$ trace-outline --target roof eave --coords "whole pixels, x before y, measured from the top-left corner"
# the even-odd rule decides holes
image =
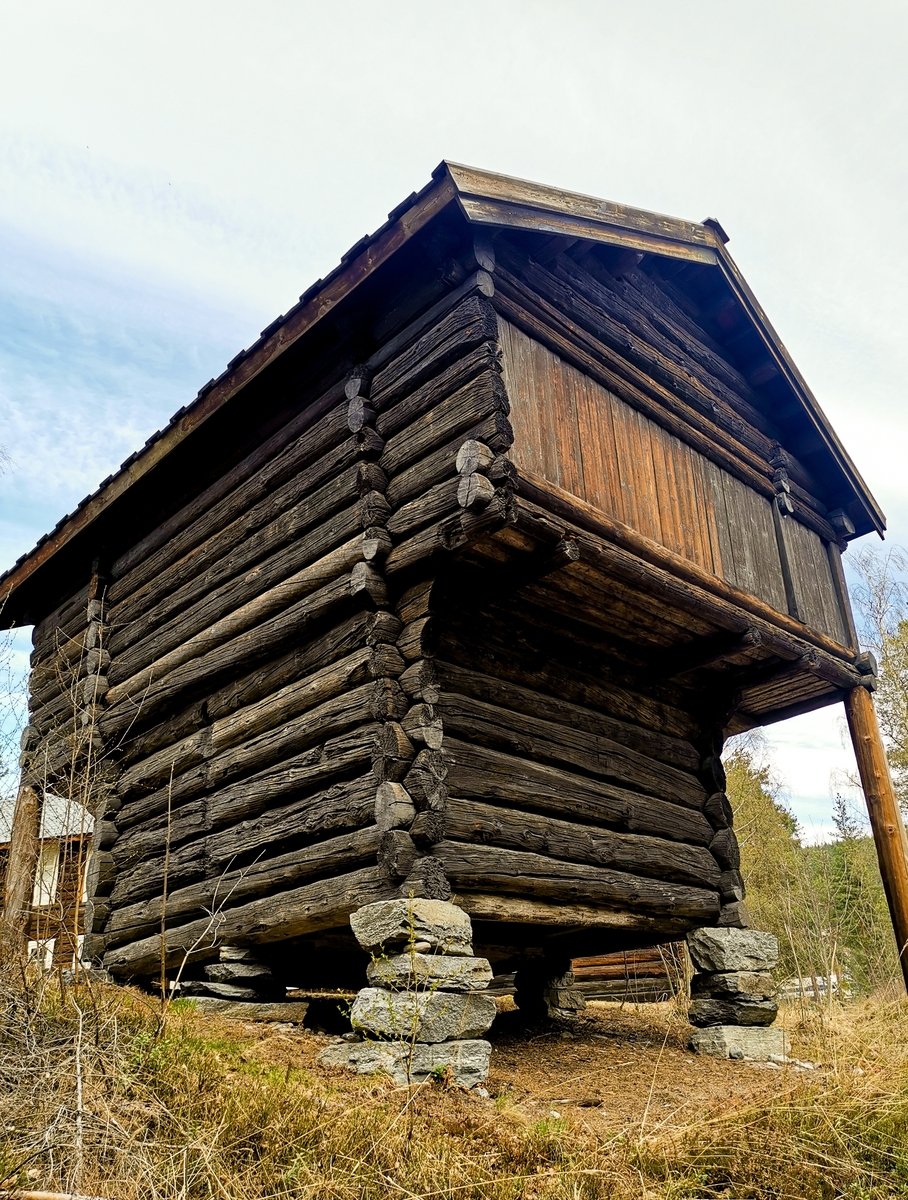
[[[303,294],[299,303],[277,322],[271,324],[256,344],[236,358],[220,376],[201,389],[196,400],[176,415],[165,430],[149,439],[144,450],[128,458],[119,470],[64,519],[0,579],[0,626],[11,624],[8,615],[4,623],[4,613],[12,596],[63,548],[107,511],[132,487],[287,350],[328,315],[457,196],[451,179],[434,177],[426,187],[392,211],[386,224],[352,248],[359,253],[344,255],[338,268]]]
[[[777,368],[797,397],[830,455],[836,461],[866,512],[870,527],[882,536],[886,528],[885,516],[850,456],[843,446],[813,393],[725,246],[719,242],[717,262],[729,286],[759,332],[767,352]]]

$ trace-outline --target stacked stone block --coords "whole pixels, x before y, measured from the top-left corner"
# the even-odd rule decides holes
[[[181,988],[181,994],[237,1002],[272,1002],[284,998],[284,989],[275,980],[269,967],[260,961],[252,949],[225,945],[220,948],[218,962],[206,965],[204,969],[205,979],[185,982]]]
[[[450,902],[421,898],[383,901],[363,907],[351,916],[351,927],[361,946],[373,955],[367,974],[370,986],[360,991],[351,1009],[351,1023],[359,1040],[334,1043],[319,1056],[322,1064],[344,1066],[362,1073],[381,1072],[389,1074],[401,1085],[424,1082],[437,1073],[446,1075],[454,1084],[472,1088],[487,1077],[491,1046],[481,1035],[489,1029],[497,1011],[493,997],[482,994],[493,978],[489,961],[473,956],[471,923],[466,913]]]
[[[779,1010],[771,970],[778,961],[778,941],[772,934],[761,931],[719,927],[699,929],[688,936],[688,947],[695,970],[691,983],[690,1023],[697,1027],[690,1037],[690,1048],[696,1052],[726,1057],[765,1061],[771,1057],[788,1055],[789,1042],[784,1030],[770,1028]]]

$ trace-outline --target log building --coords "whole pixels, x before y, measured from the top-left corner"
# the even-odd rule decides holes
[[[881,512],[728,253],[718,222],[691,223],[443,162],[421,193],[411,195],[211,382],[0,581],[4,622],[35,625],[30,724],[24,742],[24,779],[60,790],[59,773],[76,759],[93,772],[97,822],[90,882],[89,953],[122,979],[156,974],[164,926],[169,964],[192,952],[188,975],[218,954],[215,942],[256,946],[289,986],[359,984],[362,965],[346,923],[356,906],[404,893],[455,898],[472,916],[480,952],[506,971],[528,956],[597,955],[667,942],[700,925],[742,923],[743,882],[719,753],[728,735],[858,695],[868,702],[874,664],[859,653],[840,560],[849,538],[885,528]]]

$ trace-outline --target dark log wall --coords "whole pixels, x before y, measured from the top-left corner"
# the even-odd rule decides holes
[[[711,849],[719,829],[729,839],[727,805],[706,803],[720,783],[704,768],[699,721],[679,707],[669,689],[635,689],[617,684],[616,655],[594,631],[522,600],[519,605],[481,601],[481,580],[465,591],[462,581],[438,581],[432,596],[436,607],[438,700],[435,709],[442,722],[447,797],[444,836],[433,849],[464,906],[478,918],[543,923],[558,921],[559,906],[583,906],[586,924],[647,937],[668,935],[720,919],[721,891],[729,901],[740,898],[740,882],[728,863],[720,864]]]
[[[92,876],[91,953],[119,974],[153,974],[160,964],[160,926],[166,925],[166,962],[177,963],[191,946],[199,962],[223,939],[269,943],[343,924],[353,907],[395,892],[410,875],[410,889],[443,894],[447,886],[418,839],[401,842],[400,774],[424,750],[418,769],[439,772],[438,748],[423,700],[426,665],[406,611],[394,612],[392,584],[434,549],[457,546],[497,512],[495,485],[479,504],[458,502],[458,449],[472,438],[500,453],[511,440],[487,283],[479,276],[435,313],[321,395],[218,483],[105,568],[96,617],[104,632],[103,678],[91,721],[115,773],[99,818]],[[86,620],[87,593],[44,623],[37,642],[55,645]],[[36,672],[32,703],[59,704],[50,666]]]

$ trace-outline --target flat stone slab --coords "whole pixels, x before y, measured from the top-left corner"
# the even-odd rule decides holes
[[[263,981],[268,984],[274,985],[272,973],[268,967],[260,963],[236,961],[224,961],[206,965],[204,971],[208,980],[220,983],[231,983],[237,986],[254,986],[250,981]]]
[[[214,981],[195,981],[186,981],[182,986],[181,995],[189,997],[214,997],[233,1002],[248,1001],[259,1001],[262,997],[260,991],[256,988]]]
[[[778,942],[775,936],[768,932],[745,929],[708,927],[696,930],[688,935],[687,942],[692,959],[701,972],[765,971],[775,966],[778,959]]]
[[[309,1006],[308,1002],[302,1001],[270,1002],[249,1002],[235,1001],[205,997],[192,997],[194,1003],[201,1012],[214,1013],[238,1020],[283,1022],[303,1024]]]
[[[766,1026],[773,1024],[778,1011],[778,1005],[776,1001],[745,995],[733,995],[721,998],[706,998],[696,999],[691,1003],[688,1013],[690,1024],[698,1026],[723,1026],[727,1025]]]
[[[455,955],[472,955],[472,929],[470,919],[464,910],[447,901],[417,898],[376,902],[362,907],[350,916],[350,925],[361,946],[370,952],[401,949],[411,944],[425,943],[429,949]]]
[[[754,996],[766,999],[774,996],[776,992],[775,982],[770,972],[743,971],[700,973],[693,975],[691,982],[691,996],[708,996],[723,997],[734,994]]]
[[[375,959],[367,968],[367,979],[372,986],[384,987],[394,991],[443,989],[448,991],[467,992],[485,990],[494,976],[487,959],[474,957],[408,952],[391,957]]]
[[[688,1043],[690,1050],[696,1053],[719,1057],[752,1061],[767,1061],[780,1057],[787,1057],[790,1050],[790,1039],[782,1028],[726,1025],[693,1030]]]
[[[400,1085],[426,1082],[436,1074],[446,1076],[454,1085],[470,1088],[482,1083],[488,1074],[491,1046],[486,1040],[473,1039],[431,1044],[396,1041],[374,1042],[341,1042],[332,1044],[320,1053],[319,1061],[322,1065],[344,1067],[362,1074],[384,1073],[390,1076]]]
[[[497,1011],[494,998],[485,994],[441,991],[397,992],[382,988],[364,988],[358,995],[351,1010],[351,1022],[354,1029],[386,1038],[431,1043],[478,1038],[490,1028]]]

